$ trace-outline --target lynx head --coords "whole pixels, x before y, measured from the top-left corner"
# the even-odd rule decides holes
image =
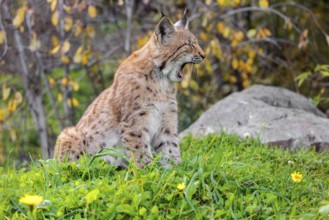
[[[186,16],[186,9],[182,18],[182,19],[173,24],[169,18],[165,16],[159,21],[155,30],[153,38],[154,46],[154,58],[155,64],[159,67],[163,74],[163,75],[168,77],[172,81],[180,81],[183,77],[183,70],[186,64],[198,64],[205,58],[205,54],[199,45],[197,39],[188,29],[188,20]]]

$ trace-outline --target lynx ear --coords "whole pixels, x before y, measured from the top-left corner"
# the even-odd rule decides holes
[[[155,30],[155,33],[157,37],[162,41],[160,42],[166,41],[169,37],[170,39],[171,34],[175,32],[176,29],[175,28],[173,24],[170,20],[170,19],[165,16],[159,21],[159,22]]]
[[[185,9],[183,14],[183,18],[182,16],[181,20],[177,21],[174,25],[176,27],[182,27],[186,29],[188,29],[188,24],[187,13],[187,9]]]

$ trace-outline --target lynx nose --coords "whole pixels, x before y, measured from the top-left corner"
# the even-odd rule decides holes
[[[203,52],[199,52],[200,57],[203,59],[205,58],[205,53]]]

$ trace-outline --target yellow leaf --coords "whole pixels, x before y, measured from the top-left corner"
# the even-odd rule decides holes
[[[243,60],[239,60],[238,68],[239,70],[243,70],[245,65]]]
[[[13,99],[9,101],[7,108],[8,113],[10,114],[14,113],[17,107],[16,99]]]
[[[269,1],[267,0],[259,0],[259,6],[262,8],[268,8],[269,6]]]
[[[17,105],[21,104],[23,100],[22,94],[20,92],[16,92],[15,95],[15,97]]]
[[[248,50],[248,57],[252,59],[255,58],[256,54],[256,53],[253,49],[249,49],[251,50]]]
[[[242,84],[243,88],[247,88],[250,87],[250,83],[249,80],[243,80]]]
[[[74,63],[80,63],[81,61],[82,56],[81,56],[83,48],[81,45],[77,50],[73,58]]]
[[[244,35],[242,31],[238,31],[233,34],[233,38],[240,42],[241,41],[243,40],[244,36]]]
[[[68,13],[70,14],[72,10],[72,8],[70,6],[64,5],[64,10]]]
[[[41,42],[37,39],[36,34],[35,32],[32,33],[32,37],[29,47],[30,51],[34,52],[34,51],[38,50],[41,46]]]
[[[77,82],[71,81],[70,83],[73,88],[74,91],[78,91],[79,89],[79,84]]]
[[[237,70],[239,66],[239,61],[235,58],[234,58],[231,65],[233,66],[231,67],[235,70]]]
[[[255,29],[250,29],[249,31],[248,29],[247,36],[249,38],[254,38],[255,37],[257,32],[256,31]]]
[[[237,78],[234,76],[230,76],[229,79],[230,83],[234,84],[235,83],[237,82]]]
[[[211,4],[212,0],[205,0],[205,4],[209,6]]]
[[[224,33],[225,26],[224,26],[223,22],[218,22],[217,27],[218,32],[222,34]]]
[[[251,73],[252,71],[252,67],[251,64],[250,66],[248,62],[247,65],[244,66],[244,71],[247,73]]]
[[[3,100],[5,100],[9,97],[11,89],[6,87],[8,86],[5,84],[2,86],[2,92]]]
[[[272,36],[270,35],[272,34],[270,30],[266,28],[262,29],[264,30],[264,33],[266,37]]]
[[[79,103],[77,99],[75,98],[73,98],[72,102],[74,107],[78,107],[79,105]]]
[[[81,63],[82,65],[86,65],[88,63],[89,59],[89,51],[87,51],[83,53],[81,59]]]
[[[54,11],[56,8],[57,4],[57,0],[53,0],[52,2],[51,0],[51,5],[50,9],[51,7],[51,12],[55,12]]]
[[[61,102],[63,99],[63,98],[62,94],[58,94],[57,97],[57,102]]]
[[[253,61],[254,58],[248,58],[246,63],[248,64],[246,65],[252,66],[254,62],[254,59]],[[256,56],[256,51],[255,54]]]
[[[240,0],[233,0],[232,2],[232,6],[235,7],[239,6],[240,4]]]
[[[81,25],[77,25],[74,30],[74,36],[76,37],[80,36],[83,31],[83,29]]]
[[[10,132],[10,135],[11,141],[15,142],[17,139],[16,131],[14,129],[10,129],[9,134]]]
[[[64,20],[65,23],[64,27],[65,31],[67,31],[71,30],[71,29],[73,25],[73,20],[69,17],[65,17]]]
[[[56,82],[54,78],[50,78],[49,80],[49,84],[51,88],[52,87],[56,84]]]
[[[0,109],[0,123],[4,122],[5,114],[5,110],[4,109]]]
[[[269,29],[265,28],[261,28],[258,33],[257,32],[256,38],[260,39],[261,38],[266,38],[270,36],[271,36],[271,31]]]
[[[57,46],[53,48],[50,52],[50,54],[55,54],[59,51],[60,47],[60,45],[57,45]]]
[[[56,11],[52,14],[51,19],[51,21],[54,26],[57,26],[59,21],[59,15],[58,11]]]
[[[236,40],[232,40],[231,45],[233,47],[237,46],[240,42],[241,41]]]
[[[3,44],[6,38],[6,33],[4,31],[0,31],[0,45]]]
[[[66,65],[70,63],[70,58],[64,55],[61,56],[61,60],[65,65],[66,63]]]
[[[214,39],[214,41],[213,39],[210,43],[211,50],[214,55],[219,59],[223,58],[222,57],[222,51],[220,46],[219,41]]]
[[[22,24],[24,21],[25,17],[25,13],[27,9],[27,7],[26,6],[22,6],[22,7],[18,9],[14,19],[13,20],[13,25],[17,28],[19,28]]]
[[[61,52],[63,54],[67,53],[70,49],[70,42],[67,40],[65,40],[62,47]]]
[[[94,27],[88,25],[86,29],[87,33],[89,38],[94,38],[95,35],[95,31]]]
[[[217,0],[217,4],[223,7],[227,6],[229,2],[228,0]]]
[[[200,35],[200,39],[203,41],[208,41],[208,36],[205,32],[201,32]]]
[[[97,15],[97,10],[95,6],[90,5],[88,8],[88,14],[91,18],[95,18]]]
[[[229,27],[225,27],[224,29],[223,36],[226,38],[228,38],[231,32],[231,29]]]
[[[66,87],[68,82],[68,80],[65,76],[64,78],[62,78],[61,82],[64,87]]]
[[[59,45],[60,43],[59,39],[55,36],[53,35],[52,34],[51,39],[52,45],[55,47]]]

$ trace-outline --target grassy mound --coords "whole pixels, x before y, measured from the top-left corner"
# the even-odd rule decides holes
[[[90,165],[91,158],[82,157],[79,162],[63,163],[58,163],[52,160],[35,162],[27,169],[16,170],[0,168],[0,216],[12,219],[152,219],[265,219],[306,218],[327,219],[329,211],[329,154],[317,154],[313,150],[291,153],[282,150],[265,147],[255,140],[241,140],[237,137],[223,134],[221,136],[211,135],[201,140],[188,137],[181,142],[182,153],[184,161],[179,165],[167,170],[163,169],[155,162],[145,169],[136,169],[132,163],[128,169],[119,171],[99,159],[95,159]],[[27,205],[19,201],[25,194],[36,195],[43,197],[43,202],[37,205]],[[290,175],[295,172],[299,172],[303,177],[301,182],[294,182]]]

